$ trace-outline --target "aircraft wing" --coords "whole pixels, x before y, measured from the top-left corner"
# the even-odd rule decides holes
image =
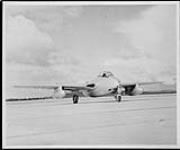
[[[61,90],[63,91],[67,91],[63,97],[65,98],[72,97],[73,95],[73,93],[77,93],[78,95],[82,97],[84,96],[84,92],[82,91],[88,91],[94,89],[94,87],[78,86],[64,86],[66,85],[62,86],[47,86],[49,85],[45,86],[32,86],[24,85],[26,86],[22,85],[24,86],[13,86],[16,88],[26,88],[41,89],[47,89],[52,90],[50,89],[54,90],[54,92],[55,96],[57,92],[57,94],[62,92],[61,91]],[[25,100],[45,99],[49,99],[51,97],[40,97],[36,98],[28,98],[14,99],[10,99],[6,101],[9,101]],[[53,99],[53,96],[52,97]]]
[[[143,87],[143,91],[142,94],[144,95],[148,94],[146,95],[153,94],[159,94],[168,93],[166,94],[171,93],[176,93],[176,89],[167,87],[165,86],[164,85],[162,81],[159,82],[141,82],[137,83],[139,82],[135,83],[124,83],[120,84],[124,89],[125,87],[125,91],[127,95],[131,95],[134,93],[132,92],[136,92],[133,90],[137,90],[137,91],[142,89],[141,86],[146,85],[152,85],[159,84],[158,88],[152,89],[146,89],[145,91]],[[136,88],[138,89],[135,89]]]

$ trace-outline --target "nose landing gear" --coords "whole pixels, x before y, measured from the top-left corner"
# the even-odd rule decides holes
[[[117,95],[115,97],[118,102],[121,102],[122,98],[122,95],[125,95],[125,89],[119,84],[117,88]]]
[[[73,95],[73,104],[77,104],[78,103],[79,97],[78,95]]]

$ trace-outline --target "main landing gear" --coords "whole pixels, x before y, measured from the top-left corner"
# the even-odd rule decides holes
[[[77,104],[78,103],[79,97],[78,95],[73,95],[73,104]]]
[[[115,97],[118,102],[121,102],[122,98],[122,96],[120,95],[116,95]]]

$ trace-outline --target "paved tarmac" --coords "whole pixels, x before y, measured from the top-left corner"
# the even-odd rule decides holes
[[[110,147],[127,146],[149,146],[176,145],[176,95],[172,94],[167,94],[165,95],[127,96],[123,97],[123,101],[120,103],[116,102],[113,97],[97,98],[81,98],[78,104],[72,104],[72,99],[56,99],[25,101],[5,102],[5,124],[4,128],[5,134],[5,146],[39,146],[46,147],[44,146],[52,147],[56,146],[60,147],[77,146],[93,146],[101,147],[106,146]]]

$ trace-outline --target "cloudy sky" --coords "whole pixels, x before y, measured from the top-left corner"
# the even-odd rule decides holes
[[[171,4],[167,5],[85,5],[68,6],[56,5],[11,5],[5,4],[5,69],[5,79],[6,85],[23,84],[63,84],[75,84],[82,83],[87,80],[91,79],[103,70],[111,71],[123,81],[151,81],[164,80],[171,83],[175,80],[176,72],[176,5]]]

